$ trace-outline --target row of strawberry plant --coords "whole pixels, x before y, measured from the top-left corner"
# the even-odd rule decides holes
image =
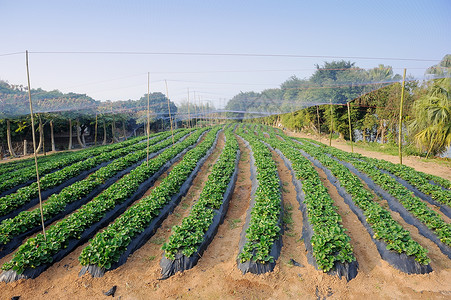
[[[21,169],[30,167],[34,165],[34,158],[27,158],[29,159],[24,159],[0,164],[0,177],[8,176],[10,172],[13,172]],[[55,153],[50,155],[40,156],[38,158],[38,163],[43,164],[54,160],[58,158],[64,159],[68,157],[75,152],[71,151],[65,151],[63,152]]]
[[[319,148],[307,143],[300,144],[295,143],[295,147],[303,150],[314,157],[322,164],[329,169],[334,176],[338,179],[341,186],[352,196],[352,201],[365,213],[366,221],[374,232],[373,238],[384,241],[388,250],[392,250],[398,253],[405,253],[406,255],[415,257],[415,260],[421,264],[425,265],[429,264],[430,259],[427,255],[428,251],[417,242],[412,239],[409,232],[393,219],[389,211],[376,202],[372,193],[365,189],[362,183],[358,177],[350,172],[348,168],[326,155],[323,148]],[[289,137],[283,137],[287,140]]]
[[[102,219],[110,212],[130,198],[133,194],[137,192],[141,184],[148,180],[151,175],[155,173],[170,160],[189,147],[197,142],[201,135],[206,129],[202,129],[195,132],[185,140],[169,148],[156,157],[150,160],[148,164],[144,162],[136,168],[109,187],[91,201],[64,219],[49,227],[46,233],[46,239],[42,233],[27,240],[16,252],[11,260],[1,267],[5,271],[2,278],[7,281],[16,280],[25,271],[29,271],[34,274],[33,270],[39,268],[44,268],[53,262],[54,256],[57,256],[59,252],[66,248],[66,251],[73,249],[81,242],[80,238],[88,238],[85,234],[95,223],[110,221]],[[74,241],[69,248],[69,242]]]
[[[98,155],[135,144],[144,138],[140,137],[126,141],[111,145],[92,148],[71,153],[65,157],[56,156],[44,163],[39,163],[39,174],[42,176],[56,170],[72,164]],[[0,192],[3,192],[16,186],[36,179],[36,170],[34,165],[28,167],[22,168],[15,171],[9,172],[0,176]],[[152,136],[160,135],[158,133]]]
[[[224,195],[235,171],[236,158],[238,151],[238,144],[232,130],[226,130],[225,134],[226,138],[226,143],[222,152],[219,158],[214,165],[210,174],[197,202],[193,206],[189,216],[183,219],[181,225],[172,227],[172,233],[167,243],[163,245],[164,254],[166,258],[173,261],[177,253],[181,253],[188,258],[198,251],[206,233],[212,225],[214,216],[218,214],[219,208],[223,205]]]
[[[30,166],[34,164],[34,157],[30,157],[32,158],[20,159],[9,162],[5,162],[1,164],[0,165],[0,175],[2,175],[11,171]],[[55,153],[54,153],[41,156],[38,157],[38,163],[44,163],[50,160],[52,160],[56,157],[60,157],[63,158],[68,156],[74,152],[72,151],[63,151]],[[78,151],[82,151],[84,150],[80,150]]]
[[[76,163],[70,166],[64,168],[56,172],[48,174],[41,178],[41,191],[49,190],[62,184],[66,181],[92,169],[97,167],[98,169],[100,164],[109,162],[111,160],[125,155],[133,151],[144,149],[146,147],[146,143],[136,143],[127,147],[118,149],[110,152],[106,152],[94,157]],[[0,198],[0,216],[4,216],[18,209],[27,203],[38,197],[38,184],[35,182],[30,185],[19,189],[15,193],[4,196]]]
[[[380,168],[386,170],[390,172],[396,172],[396,176],[397,176],[407,181],[411,184],[417,187],[424,185],[424,186],[422,191],[426,194],[430,194],[432,197],[432,192],[436,190],[436,189],[424,184],[427,182],[432,185],[437,185],[446,189],[451,190],[451,181],[441,177],[419,171],[409,166],[404,165],[396,164],[380,159],[370,158],[357,153],[350,153],[350,157],[358,159],[362,159],[366,161],[369,161],[375,164]],[[320,142],[313,140],[308,139],[309,142],[322,146],[327,146]],[[447,201],[438,193],[438,198],[443,199],[448,203],[443,203],[449,205],[449,201]],[[418,186],[416,185],[416,181],[418,181]]]
[[[245,133],[242,128],[237,128],[237,133],[249,143],[254,155],[257,175],[258,186],[255,192],[254,205],[251,210],[251,216],[248,229],[246,231],[246,241],[239,255],[240,263],[251,262],[251,261],[262,264],[273,263],[275,258],[270,254],[274,243],[280,236],[281,232],[280,224],[281,216],[281,196],[279,179],[276,165],[273,159],[270,151],[263,143],[258,140],[253,132]]]
[[[289,140],[284,142],[270,134],[271,138],[267,139],[271,146],[280,150],[283,155],[289,160],[297,180],[301,182],[304,195],[303,203],[306,208],[308,222],[312,227],[313,232],[310,241],[313,256],[319,269],[325,272],[333,270],[337,263],[351,263],[356,260],[353,254],[353,248],[342,224],[342,218],[337,212],[337,208],[329,194],[326,187],[322,183],[318,173],[314,168],[311,162],[300,153]]]
[[[134,238],[144,231],[160,214],[160,210],[170,202],[173,195],[177,194],[182,185],[193,171],[201,158],[205,156],[207,152],[213,145],[220,127],[216,127],[208,133],[204,140],[193,149],[186,153],[181,161],[174,167],[166,178],[156,187],[152,191],[149,195],[131,207],[104,230],[91,239],[89,245],[83,249],[79,258],[80,263],[84,266],[96,266],[104,270],[110,269],[114,263],[118,262],[120,258]]]
[[[106,166],[101,168],[83,180],[77,182],[65,188],[58,194],[54,194],[50,196],[43,206],[43,211],[44,219],[47,224],[47,220],[53,221],[53,217],[65,211],[67,205],[76,202],[89,195],[95,189],[100,186],[104,187],[105,182],[120,172],[129,168],[145,158],[147,153],[147,149],[143,149],[129,154],[123,157],[117,159]],[[37,208],[31,211],[23,211],[17,216],[13,218],[3,220],[0,226],[0,245],[4,245],[10,242],[12,238],[29,231],[34,228],[39,228],[41,220],[40,213],[40,209]],[[152,140],[148,152],[153,153],[162,150],[172,144],[172,140],[167,138],[171,136],[171,132],[167,132]],[[183,130],[174,135],[175,142],[187,134],[188,130]]]
[[[110,145],[101,145],[87,148],[75,151],[67,151],[54,153],[47,155],[38,157],[38,162],[40,170],[40,173],[46,171],[46,169],[42,167],[48,163],[53,163],[59,160],[65,160],[74,156],[89,154],[86,158],[90,156],[99,154],[104,151],[110,151],[133,144],[142,140],[146,138],[146,136],[141,136],[121,142]],[[10,176],[10,172],[32,167],[30,168],[34,168],[34,158],[30,158],[28,159],[24,159],[2,164],[0,164],[0,175],[1,181],[5,180],[4,176],[8,176],[8,178],[13,178]]]
[[[431,196],[431,198],[435,200],[440,203],[444,204],[451,207],[451,190],[443,189],[439,186],[430,183],[428,178],[427,178],[417,171],[412,168],[405,165],[395,164],[384,160],[380,160],[371,158],[364,158],[364,160],[373,164],[378,168],[385,170],[405,180],[409,183],[415,187],[420,191]]]
[[[436,212],[431,209],[420,199],[414,196],[413,192],[409,190],[390,176],[377,169],[375,165],[368,161],[362,161],[353,159],[353,156],[341,150],[332,147],[324,146],[326,152],[331,154],[339,159],[350,163],[358,170],[366,174],[378,185],[401,203],[405,209],[417,218],[438,236],[441,242],[448,246],[451,246],[451,224],[446,223],[442,217]]]

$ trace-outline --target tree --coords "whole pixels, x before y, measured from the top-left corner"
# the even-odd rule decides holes
[[[11,139],[11,135],[10,120],[8,119],[6,120],[7,124],[7,137],[8,149],[12,157],[16,157],[16,155],[13,149]]]
[[[451,144],[451,78],[446,78],[434,80],[428,89],[428,93],[416,101],[414,105],[414,119],[410,125],[410,129],[414,134],[417,145],[426,150],[428,155],[431,154],[436,155],[444,152]]]
[[[426,75],[430,75],[432,77],[438,78],[447,77],[451,77],[451,54],[446,54],[439,64],[432,66],[425,71]]]

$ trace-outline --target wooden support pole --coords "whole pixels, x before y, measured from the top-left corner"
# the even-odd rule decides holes
[[[167,82],[165,79],[166,93],[167,100],[168,106],[169,117],[170,123],[171,133],[172,139],[172,143],[174,146],[174,143],[173,129],[172,120],[170,107],[170,103],[169,99],[168,90]]]
[[[45,142],[44,129],[45,123],[44,123],[41,128],[42,130],[42,145],[43,145],[42,147],[44,156],[46,156],[45,146]]]
[[[332,102],[330,98],[330,116],[331,122],[330,127],[330,131],[329,146],[331,146],[332,135],[333,127],[333,117],[332,106]]]
[[[54,131],[53,120],[50,121],[51,135],[51,146],[52,152],[56,152],[55,142],[54,137]]]
[[[147,93],[147,125],[146,129],[147,137],[147,165],[148,167],[149,159],[149,145],[150,127],[150,74],[148,71]]]
[[[347,104],[348,117],[349,129],[349,134],[351,145],[351,150],[353,154],[354,150],[353,152],[353,147],[352,130],[351,124],[350,111],[350,105],[348,101]]]
[[[97,144],[97,140],[98,124],[98,114],[96,113],[95,128],[95,147]]]
[[[194,102],[193,100],[194,106],[196,119],[196,123],[195,125],[197,129],[198,127],[197,112],[197,108],[195,100],[196,99],[195,94],[195,90],[194,93]]]
[[[122,121],[122,127],[124,136],[124,140],[127,140],[126,131],[125,123],[125,119],[123,120]]]
[[[200,113],[202,117],[203,119],[204,117],[204,108],[201,102],[201,98],[199,94],[198,97],[199,105],[200,109]]]
[[[399,119],[398,132],[398,148],[400,164],[402,164],[402,125],[403,105],[404,95],[405,85],[406,69],[404,69],[403,75],[402,88],[401,92],[400,109]]]
[[[68,149],[71,150],[72,148],[72,121],[73,120],[69,119],[69,142]]]
[[[190,101],[189,94],[189,88],[187,88],[188,96],[188,128],[192,129],[191,128],[191,124],[190,111],[190,103],[189,99]]]
[[[317,113],[318,129],[319,138],[321,141],[321,136],[320,125],[319,110],[319,106],[317,104]]]
[[[28,51],[26,51],[26,61],[27,75],[28,87],[28,91],[30,110],[31,121],[32,127],[33,147],[34,153],[34,157],[36,173],[37,183],[38,188],[39,204],[41,217],[41,221],[43,232],[44,238],[46,241],[46,235],[44,221],[42,205],[42,200],[40,182],[39,172],[37,158],[36,145],[36,141],[34,125],[34,120],[32,104],[31,95],[30,79],[29,72],[28,55]]]
[[[102,145],[106,145],[107,141],[107,135],[106,126],[106,122],[104,118],[103,121],[103,133],[104,131],[103,141]]]

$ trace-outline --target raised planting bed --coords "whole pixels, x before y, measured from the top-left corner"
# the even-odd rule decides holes
[[[247,141],[251,156],[251,179],[253,183],[250,206],[247,215],[239,245],[240,249],[237,261],[239,269],[244,273],[250,272],[256,274],[260,274],[272,271],[280,254],[282,243],[282,207],[280,187],[280,183],[275,162],[273,161],[271,152],[263,143],[259,141],[253,133],[245,133],[243,129],[238,129],[237,133]]]
[[[318,269],[331,274],[337,274],[340,278],[344,277],[349,281],[357,276],[358,266],[349,237],[345,232],[340,215],[336,211],[333,201],[327,191],[327,188],[323,185],[317,172],[314,168],[309,160],[302,156],[300,152],[274,136],[268,140],[272,147],[276,149],[284,161],[285,165],[292,171],[294,184],[297,192],[297,197],[303,216],[303,225],[302,238],[306,247],[308,261]]]
[[[79,260],[83,267],[81,271],[80,276],[88,272],[93,276],[100,277],[107,271],[116,268],[126,262],[130,254],[142,246],[151,237],[167,216],[175,207],[186,193],[197,173],[216,145],[218,134],[220,127],[216,127],[208,133],[204,140],[193,149],[186,153],[182,160],[174,167],[166,178],[147,196],[131,207],[121,216],[100,233],[98,233],[82,251]]]
[[[149,164],[143,163],[116,182],[91,201],[64,219],[53,225],[46,232],[48,238],[45,239],[43,234],[39,234],[35,237],[29,239],[20,247],[11,260],[1,267],[4,271],[0,277],[1,281],[9,282],[24,278],[35,278],[55,262],[61,259],[77,247],[89,239],[100,229],[108,224],[127,209],[129,205],[141,197],[162,173],[168,169],[176,160],[198,142],[205,130],[198,130],[182,142],[175,145],[149,161]]]
[[[141,164],[147,155],[146,148],[129,154],[123,157],[117,159],[108,165],[101,168],[83,180],[77,182],[63,189],[59,194],[55,194],[49,197],[43,205],[43,213],[46,226],[61,218],[89,201],[123,176]],[[3,220],[0,226],[0,258],[17,248],[27,236],[42,229],[41,222],[40,208],[29,211],[24,211],[14,218]],[[172,139],[168,138],[172,135],[169,132],[159,136],[158,138],[151,140],[151,145],[149,145],[150,158],[154,157],[172,145]],[[178,133],[174,135],[175,140],[179,142],[186,138],[187,130]]]
[[[297,144],[296,147],[301,149],[302,154],[314,163],[319,168],[325,172],[330,182],[334,185],[349,207],[355,213],[370,235],[378,250],[382,258],[388,262],[397,269],[409,274],[422,274],[431,272],[432,268],[429,264],[430,260],[427,255],[427,250],[411,238],[410,233],[391,217],[390,212],[374,201],[374,196],[367,190],[366,190],[358,177],[352,173],[344,166],[324,153],[321,148],[306,144]]]
[[[160,262],[162,278],[168,278],[177,272],[186,270],[194,267],[215,236],[219,226],[223,221],[229,205],[229,201],[233,192],[237,175],[240,153],[236,139],[230,129],[225,131],[226,143],[220,156],[214,165],[210,174],[197,202],[193,206],[189,216],[183,219],[181,225],[173,227],[172,232],[168,242],[163,245],[164,255]]]

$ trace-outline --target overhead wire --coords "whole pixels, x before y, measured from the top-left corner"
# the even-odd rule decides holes
[[[312,58],[351,59],[376,60],[385,60],[408,61],[421,61],[425,62],[430,61],[440,61],[440,59],[411,58],[383,57],[355,56],[342,56],[320,55],[303,55],[297,54],[251,53],[238,53],[192,52],[157,52],[135,51],[29,51],[29,53],[38,54],[100,54],[123,55],[170,55],[193,56],[228,56],[251,57],[276,57],[299,58]]]
[[[38,54],[85,54],[124,55],[177,55],[200,56],[230,56],[253,57],[279,57],[302,58],[328,58],[367,59],[389,60],[410,61],[441,61],[436,59],[410,58],[378,57],[350,56],[333,56],[311,55],[283,54],[247,53],[223,53],[201,52],[149,52],[127,51],[29,51],[29,53]],[[156,74],[184,74],[207,73],[222,73],[245,72],[260,72],[265,71],[269,72],[276,71],[308,71],[312,70],[319,71],[350,71],[354,70],[358,71],[371,70],[391,70],[396,69],[389,66],[382,68],[321,68],[317,66],[316,68],[293,70],[223,70],[201,71],[177,72],[152,72]],[[303,85],[291,88],[284,88],[284,90],[297,89],[305,89],[309,90],[354,87],[376,85],[387,85],[399,81],[384,81],[380,82],[352,83],[325,86]],[[239,83],[192,81],[186,80],[168,79],[168,81],[179,82],[207,84],[224,85],[272,86],[275,84],[257,83]],[[102,83],[140,76],[143,74],[134,75],[117,78],[72,86],[77,87]],[[24,54],[25,52],[0,53],[0,56],[9,56],[13,55]],[[124,87],[116,87],[114,90],[131,88],[143,85],[142,84]],[[274,104],[282,100],[268,99]],[[33,97],[47,92],[41,92],[33,93]],[[103,92],[103,90],[92,92],[96,94]],[[159,80],[152,83],[163,82],[163,80]],[[427,69],[425,68],[409,68],[412,69]],[[277,88],[281,87],[281,84],[277,84]]]

